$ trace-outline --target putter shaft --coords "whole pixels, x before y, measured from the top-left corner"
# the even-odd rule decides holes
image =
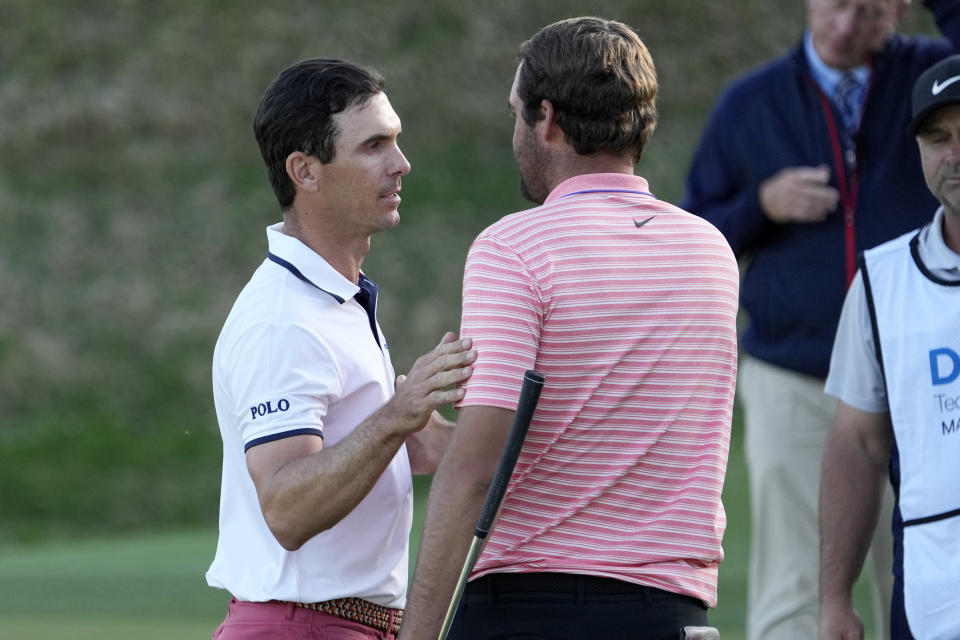
[[[453,620],[461,597],[472,569],[475,564],[480,552],[483,540],[481,537],[475,535],[471,543],[466,560],[462,568],[453,597],[450,603],[438,637],[441,640],[445,639]]]

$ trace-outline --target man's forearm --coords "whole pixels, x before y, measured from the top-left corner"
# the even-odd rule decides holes
[[[404,441],[404,434],[390,427],[385,416],[375,413],[341,441],[335,445],[289,462],[275,472],[272,477],[261,483],[260,503],[266,520],[278,541],[287,549],[297,549],[313,536],[332,527],[348,515],[366,496],[386,469]]]
[[[464,408],[460,413],[452,440],[433,480],[414,574],[400,635],[403,640],[436,638],[438,634],[473,537],[474,529],[490,483],[508,437],[515,412],[491,407],[475,406]]]
[[[473,537],[474,527],[486,493],[486,485],[463,482],[457,475],[457,468],[445,458],[434,479],[429,499],[412,583],[400,638],[405,640],[437,637]]]
[[[433,412],[438,408],[463,398],[463,389],[458,384],[469,378],[476,355],[469,339],[457,340],[453,333],[448,332],[434,349],[418,359],[392,398],[359,425],[341,441],[327,449],[316,436],[295,436],[255,446],[247,452],[247,467],[257,490],[262,512],[268,525],[280,544],[288,549],[296,549],[313,536],[335,525],[352,511],[368,493],[383,473],[407,437],[424,427]]]
[[[820,582],[821,600],[848,601],[852,596],[852,588],[862,568],[877,522],[886,468],[867,453],[858,441],[846,433],[835,428],[829,439],[824,456],[820,498],[820,531],[821,539]]]

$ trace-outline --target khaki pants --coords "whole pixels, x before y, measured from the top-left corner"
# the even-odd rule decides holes
[[[836,412],[837,400],[824,394],[822,380],[777,367],[756,359],[746,357],[741,359],[738,392],[744,410],[746,458],[749,474],[752,525],[747,610],[747,639],[752,640],[809,640],[817,637],[818,613],[819,536],[818,507],[823,451]],[[891,526],[893,495],[888,482],[878,525],[868,559],[874,578],[875,639],[887,638],[892,589],[892,541]]]

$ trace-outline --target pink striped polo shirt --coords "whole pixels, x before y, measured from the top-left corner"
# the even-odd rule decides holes
[[[473,338],[479,357],[460,406],[478,405],[515,409],[524,370],[537,369],[546,375],[546,385],[496,523],[472,577],[494,572],[564,572],[609,577],[696,597],[715,607],[717,568],[723,557],[721,542],[726,520],[720,497],[726,468],[735,384],[737,349],[735,323],[738,301],[738,268],[731,250],[719,232],[706,221],[651,196],[644,178],[623,174],[594,174],[575,177],[560,184],[540,207],[506,216],[479,235],[470,248],[464,275],[462,334]]]

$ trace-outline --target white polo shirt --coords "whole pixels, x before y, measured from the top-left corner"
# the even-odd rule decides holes
[[[361,275],[361,286],[374,289],[370,315],[355,297],[362,289],[342,276],[321,257],[298,240],[282,233],[282,222],[267,228],[269,255],[240,294],[223,327],[214,352],[212,377],[216,410],[224,446],[218,545],[215,558],[206,575],[209,585],[227,590],[239,600],[316,602],[345,597],[358,597],[386,606],[403,608],[407,586],[408,541],[412,518],[412,480],[406,449],[402,447],[365,499],[339,524],[307,541],[298,551],[286,551],[275,539],[264,521],[254,485],[246,467],[245,451],[255,445],[298,434],[314,434],[323,438],[325,447],[333,446],[393,395],[395,377],[386,343],[375,320],[375,285]]]

